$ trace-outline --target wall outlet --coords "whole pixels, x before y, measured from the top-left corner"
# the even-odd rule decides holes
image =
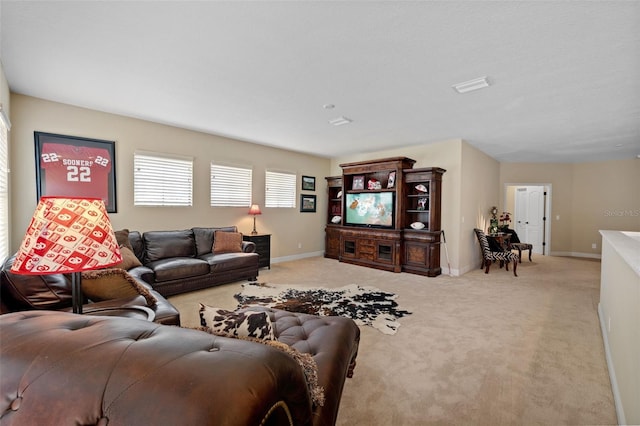
[[[298,249],[301,249],[302,248],[302,244],[300,241],[298,244]]]
[[[592,249],[597,249],[597,244],[596,243],[592,243]]]
[[[560,215],[556,215],[556,220],[559,221],[560,219]]]
[[[608,319],[607,332],[610,333],[611,319],[609,316]]]

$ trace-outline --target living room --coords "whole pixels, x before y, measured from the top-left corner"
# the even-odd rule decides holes
[[[38,131],[116,141],[117,211],[109,215],[115,230],[126,228],[140,231],[235,225],[245,234],[250,234],[254,218],[247,214],[247,208],[211,208],[209,202],[210,163],[214,161],[251,166],[253,173],[253,202],[261,206],[262,212],[256,219],[258,232],[271,234],[271,255],[274,272],[261,270],[261,276],[279,278],[278,264],[317,268],[310,262],[324,253],[327,202],[324,176],[340,175],[342,163],[400,156],[416,159],[416,167],[440,167],[447,170],[443,176],[442,193],[442,225],[447,237],[447,256],[441,255],[441,267],[444,275],[466,279],[470,276],[487,286],[490,278],[501,284],[514,285],[529,272],[536,274],[526,262],[519,266],[520,277],[507,276],[495,266],[487,277],[478,277],[480,249],[472,228],[488,229],[491,206],[508,211],[507,186],[538,184],[550,187],[550,216],[547,220],[550,236],[542,262],[552,258],[549,270],[561,271],[563,266],[552,263],[566,255],[573,268],[584,263],[592,274],[598,276],[598,269],[591,266],[600,259],[602,247],[600,229],[640,231],[640,194],[636,188],[640,178],[637,155],[578,161],[500,161],[477,147],[463,133],[432,141],[424,136],[425,142],[396,143],[391,135],[388,146],[334,155],[309,154],[303,149],[287,149],[267,144],[258,144],[235,138],[144,119],[145,112],[130,116],[48,99],[46,95],[34,96],[14,87],[11,78],[6,78],[4,64],[1,70],[0,104],[11,123],[9,143],[10,174],[9,197],[9,253],[16,252],[36,204],[34,132]],[[184,208],[140,207],[133,204],[133,154],[139,151],[175,154],[194,158],[193,206]],[[264,208],[265,173],[268,169],[295,173],[299,181],[303,175],[316,177],[316,213],[301,212],[297,209]],[[160,96],[160,101],[177,116],[193,113],[188,107],[176,104]],[[611,141],[596,141],[615,154],[617,139],[612,136]],[[388,274],[367,270],[363,275],[370,280],[380,280],[368,275],[376,272],[389,281]],[[632,147],[638,148],[638,125],[633,128]],[[627,105],[635,119],[638,111],[636,102]],[[357,400],[346,384],[347,397],[357,405]],[[559,150],[564,150],[571,142],[556,141]],[[503,417],[503,424],[517,422],[517,417]],[[377,342],[366,349],[377,350],[382,343]],[[612,124],[611,132],[614,136],[620,129]],[[343,272],[353,278],[356,274],[351,269]],[[543,254],[535,254],[533,259],[539,262]],[[365,337],[375,338],[368,331]],[[322,120],[333,117],[325,114]],[[530,420],[539,418],[522,416]]]

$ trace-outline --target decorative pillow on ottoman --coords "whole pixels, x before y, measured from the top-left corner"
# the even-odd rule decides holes
[[[130,297],[141,295],[146,299],[148,306],[153,306],[158,302],[155,298],[144,286],[139,283],[130,275],[125,270],[117,268],[106,269],[84,272],[82,274],[82,291],[86,297],[95,302],[105,300],[109,300]]]
[[[258,312],[246,311],[242,312],[230,311],[205,305],[201,303],[199,311],[202,326],[210,328],[213,334],[231,337],[249,337],[261,340],[275,340],[271,321],[267,312]]]

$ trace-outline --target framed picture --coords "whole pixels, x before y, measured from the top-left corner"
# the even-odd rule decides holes
[[[389,173],[388,179],[387,188],[394,188],[395,184],[396,173],[397,172],[393,171]]]
[[[360,190],[364,189],[364,176],[362,175],[355,175],[357,176],[353,176],[352,187],[353,190]]]
[[[311,191],[315,191],[315,177],[306,176],[302,176],[302,190]]]
[[[316,212],[316,195],[311,195],[301,194],[300,205],[300,212]]]
[[[37,198],[38,202],[42,196],[54,196],[100,198],[104,201],[108,213],[116,213],[116,178],[115,155],[115,142],[40,132],[34,132],[35,146],[36,180]]]

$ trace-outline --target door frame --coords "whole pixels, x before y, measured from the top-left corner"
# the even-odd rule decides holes
[[[547,256],[551,254],[551,235],[552,219],[551,215],[552,193],[552,183],[539,183],[517,182],[508,182],[503,184],[502,205],[504,209],[507,209],[507,205],[508,187],[517,187],[532,186],[543,187],[546,193],[544,211],[544,217],[547,219],[544,221],[543,244],[543,255]]]

